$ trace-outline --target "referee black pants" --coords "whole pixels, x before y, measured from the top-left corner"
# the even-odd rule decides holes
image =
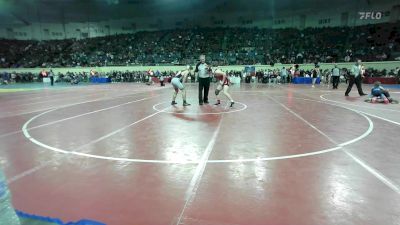
[[[349,80],[349,84],[347,89],[345,93],[346,97],[349,94],[354,84],[356,84],[358,91],[358,92],[360,96],[364,95],[361,85],[362,79],[362,77],[360,76],[354,77],[356,76],[350,76]]]
[[[208,103],[208,96],[210,85],[210,78],[198,78],[199,82],[199,103]],[[203,89],[204,91],[204,96],[203,93]]]

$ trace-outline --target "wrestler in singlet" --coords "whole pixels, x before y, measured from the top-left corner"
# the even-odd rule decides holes
[[[221,70],[217,68],[214,72],[214,75],[219,82],[219,83],[215,91],[217,102],[215,105],[219,105],[220,103],[219,93],[222,91],[222,92],[230,101],[230,107],[233,107],[234,103],[234,101],[228,91],[229,91],[229,87],[230,83],[229,79],[226,73]]]
[[[186,102],[186,90],[184,85],[182,84],[187,81],[186,80],[187,76],[191,73],[191,70],[194,69],[190,66],[188,66],[187,69],[183,70],[184,71],[179,71],[171,81],[171,83],[174,89],[172,101],[171,105],[173,105],[177,104],[175,100],[179,91],[180,90],[181,90],[183,101],[183,106],[189,106],[190,104]]]

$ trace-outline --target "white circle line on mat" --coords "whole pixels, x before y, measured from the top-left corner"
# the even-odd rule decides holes
[[[197,164],[201,161],[197,160],[164,160],[142,159],[136,159],[104,156],[73,151],[70,151],[59,148],[53,147],[39,141],[31,136],[28,130],[28,125],[33,121],[39,117],[57,109],[53,109],[37,115],[28,120],[23,126],[22,129],[24,136],[32,142],[37,145],[55,152],[93,158],[100,159],[115,161],[121,161],[143,163],[173,164]],[[288,159],[304,157],[322,154],[338,150],[347,145],[349,145],[359,141],[366,137],[372,132],[374,127],[373,123],[369,117],[358,111],[342,106],[338,105],[328,104],[333,106],[344,108],[354,112],[365,118],[368,121],[369,125],[368,129],[361,135],[353,139],[343,143],[339,144],[335,147],[317,151],[298,154],[288,155],[273,157],[242,158],[236,159],[207,160],[207,163],[237,163],[252,162],[267,161]],[[324,104],[328,103],[326,103],[304,98],[303,100],[310,100]]]
[[[167,102],[162,102],[154,105],[153,104],[153,109],[156,111],[164,113],[175,114],[194,115],[216,115],[233,113],[242,111],[246,109],[247,109],[248,106],[246,104],[239,102],[235,102],[235,106],[236,104],[244,106],[238,109],[230,110],[219,112],[213,112],[205,113],[199,112],[201,113],[189,112],[178,112],[166,111],[162,111],[156,107],[163,104],[167,104]],[[194,107],[192,106],[186,106],[189,107]]]

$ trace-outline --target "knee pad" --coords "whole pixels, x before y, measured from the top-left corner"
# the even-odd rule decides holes
[[[215,89],[215,95],[219,95],[220,91],[221,90]]]

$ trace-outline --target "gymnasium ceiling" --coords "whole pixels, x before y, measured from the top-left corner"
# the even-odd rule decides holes
[[[19,24],[29,24],[33,22],[57,22],[55,23],[68,22],[100,21],[116,19],[130,19],[139,17],[153,19],[156,17],[162,19],[172,15],[183,14],[199,17],[212,13],[240,13],[252,11],[260,13],[264,16],[273,16],[276,12],[299,10],[305,9],[312,10],[330,9],[344,5],[355,8],[372,4],[392,3],[399,2],[399,0],[0,0],[0,26],[7,26]]]

